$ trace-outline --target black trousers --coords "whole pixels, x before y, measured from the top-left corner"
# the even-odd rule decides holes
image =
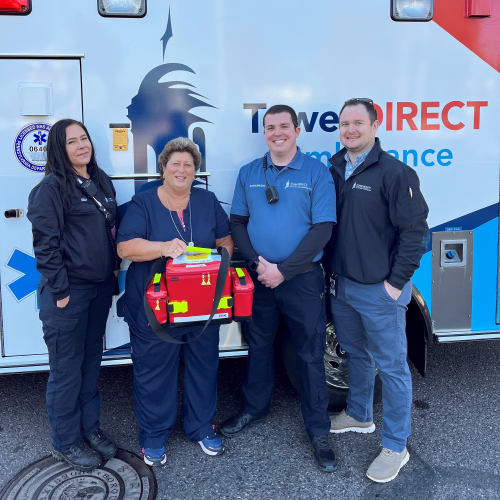
[[[42,276],[38,287],[40,314],[45,342],[48,347],[50,371],[46,396],[47,411],[52,432],[52,443],[55,449],[64,450],[88,435],[99,427],[100,401],[97,386],[103,349],[103,338],[116,278],[113,274],[108,281],[89,289],[70,289],[70,301],[65,308],[58,308],[54,297],[44,284],[45,280]]]
[[[252,315],[254,319],[243,327],[243,336],[249,347],[249,352],[243,386],[245,400],[244,411],[256,417],[264,416],[269,412],[271,396],[274,383],[274,360],[273,343],[278,328],[281,314],[284,317],[293,339],[297,355],[297,363],[301,384],[301,408],[306,429],[310,436],[328,435],[330,428],[330,421],[327,409],[329,400],[323,360],[326,335],[326,321],[323,272],[320,266],[313,270],[296,276],[273,289],[265,287],[258,281],[256,273],[252,273],[255,289]]]

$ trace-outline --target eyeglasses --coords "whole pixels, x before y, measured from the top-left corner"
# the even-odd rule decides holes
[[[352,98],[346,101],[345,101],[344,105],[349,104],[347,103],[351,104],[355,102],[359,102],[368,104],[373,106],[373,100],[369,98]]]

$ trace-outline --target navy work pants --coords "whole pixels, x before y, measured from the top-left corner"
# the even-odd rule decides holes
[[[322,268],[318,266],[315,270],[300,274],[272,289],[266,287],[258,281],[256,273],[251,273],[255,288],[252,315],[254,319],[243,328],[244,339],[249,344],[249,349],[243,386],[245,400],[244,411],[256,417],[261,417],[269,413],[271,396],[274,383],[274,362],[273,343],[279,324],[281,314],[285,320],[293,340],[297,356],[297,364],[301,385],[301,408],[307,433],[312,437],[328,434],[330,429],[330,419],[327,411],[329,400],[323,359],[324,355],[326,334],[326,319],[324,297],[324,281]]]
[[[182,413],[184,420],[184,430],[187,440],[200,441],[213,433],[211,421],[216,412],[217,386],[217,377],[219,358],[219,327],[211,324],[197,341],[184,345],[168,343],[157,337],[153,331],[147,332],[130,328],[131,337],[134,383],[135,409],[139,430],[139,439],[141,448],[161,449],[171,433],[177,417],[178,371],[180,354],[184,358],[184,387],[182,405]],[[200,331],[201,326],[175,328],[170,331],[171,336],[185,341],[194,338]]]
[[[91,289],[71,289],[69,303],[63,308],[58,308],[54,297],[45,284],[43,276],[38,286],[40,315],[42,323],[44,338],[48,350],[50,371],[47,387],[46,400],[49,421],[52,431],[52,445],[59,450],[65,450],[100,427],[100,401],[97,387],[103,350],[103,338],[115,283],[115,276]]]
[[[411,411],[412,391],[411,376],[407,362],[407,348],[405,328],[407,306],[411,299],[412,282],[408,282],[404,287],[400,296],[396,301],[388,295],[383,282],[376,284],[361,284],[339,276],[336,297],[330,294],[331,306],[335,330],[340,344],[347,356],[349,379],[349,391],[347,401],[347,414],[361,422],[371,422],[373,418],[373,394],[375,378],[375,365],[382,382],[383,409],[382,446],[400,453],[405,447],[411,428]]]

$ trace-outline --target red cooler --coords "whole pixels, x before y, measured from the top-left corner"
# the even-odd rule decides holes
[[[149,286],[146,296],[147,301],[157,320],[161,324],[167,323],[167,306],[168,296],[165,277],[165,274],[157,273],[154,276],[153,280]]]
[[[220,261],[211,261],[204,263],[191,263],[174,264],[172,260],[168,260],[166,267],[168,298],[168,321],[172,327],[179,326],[203,325],[209,317],[212,309],[216,283]],[[212,320],[211,324],[219,324],[230,323],[232,319],[233,298],[231,292],[231,279],[226,279],[221,300],[217,311]]]
[[[243,268],[230,268],[230,272],[231,276],[234,299],[233,320],[238,322],[251,321],[252,317],[252,309],[254,286],[253,282],[247,270]]]

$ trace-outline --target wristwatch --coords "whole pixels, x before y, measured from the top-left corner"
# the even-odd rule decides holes
[[[260,263],[258,259],[249,264],[249,267],[251,271],[256,272],[258,267]]]

